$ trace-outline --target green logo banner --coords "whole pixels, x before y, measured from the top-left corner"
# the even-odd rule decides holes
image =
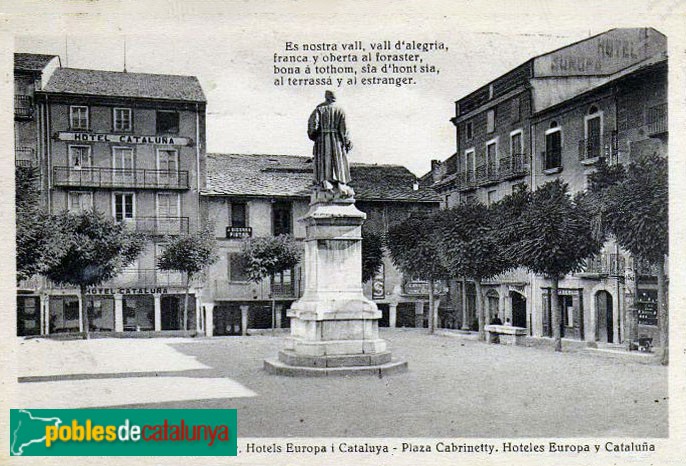
[[[10,450],[12,456],[237,456],[237,411],[232,409],[10,409]]]

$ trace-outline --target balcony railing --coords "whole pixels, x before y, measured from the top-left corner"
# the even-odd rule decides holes
[[[124,224],[140,232],[155,236],[160,236],[169,235],[174,236],[189,233],[189,217],[135,217],[137,218],[123,220]]]
[[[166,272],[155,269],[138,269],[134,270],[124,270],[118,276],[100,286],[105,287],[152,287],[175,286],[185,286],[183,275],[177,272]]]
[[[295,297],[295,288],[293,283],[289,283],[285,284],[281,283],[271,283],[271,292],[274,297]]]
[[[526,154],[514,154],[501,158],[499,162],[499,174],[501,179],[505,180],[527,175],[529,172],[529,166],[528,161],[526,158]]]
[[[515,154],[498,159],[500,160],[498,165],[494,162],[478,165],[475,170],[461,172],[456,175],[455,181],[455,185],[458,190],[466,190],[474,188],[481,185],[485,185],[515,178],[527,175],[530,169],[526,154]]]
[[[652,136],[665,133],[668,131],[667,111],[667,102],[648,109],[646,115],[646,123],[648,127],[648,133]]]
[[[610,276],[615,277],[624,276],[626,265],[626,261],[624,256],[620,254],[611,253],[609,254],[601,254],[586,261],[586,268],[583,274],[589,274]]]
[[[34,113],[33,100],[31,96],[27,95],[14,95],[14,110],[15,118],[20,119],[33,119]]]
[[[35,154],[35,150],[32,148],[23,147],[15,148],[15,165],[18,167],[36,167],[38,164]]]
[[[578,144],[579,160],[585,162],[592,161],[601,157],[610,158],[617,153],[618,144],[617,131],[612,131],[609,135],[605,134],[580,140]]]
[[[119,188],[164,189],[189,189],[188,171],[161,170],[151,169],[131,169],[100,167],[70,167],[58,166],[53,169],[53,178],[55,186],[78,187]]]
[[[465,171],[467,172],[462,172],[457,175],[456,181],[456,185],[458,190],[465,190],[473,188],[476,186],[476,175],[474,171]]]

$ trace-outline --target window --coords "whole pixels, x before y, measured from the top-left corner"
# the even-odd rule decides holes
[[[179,113],[172,111],[157,111],[156,116],[156,130],[157,134],[166,134],[170,133],[175,134],[179,132]]]
[[[492,109],[487,112],[487,133],[491,133],[495,131],[495,109]]]
[[[159,171],[158,174],[158,181],[161,186],[167,185],[170,186],[175,186],[179,184],[178,159],[178,154],[176,150],[172,149],[158,149],[157,153],[158,158],[157,162]]]
[[[231,227],[247,227],[247,207],[246,203],[235,202],[230,204],[230,211]]]
[[[134,156],[133,149],[128,147],[113,147],[113,180],[122,183],[132,183],[134,180]]]
[[[171,234],[177,235],[185,232],[184,225],[181,224],[180,215],[180,197],[178,193],[157,193],[157,233],[166,235]]]
[[[475,149],[470,149],[465,152],[464,156],[465,158],[465,162],[463,166],[464,168],[464,172],[468,174],[473,174],[475,170]]]
[[[516,122],[520,121],[521,117],[521,101],[520,97],[515,97],[511,102],[511,120],[512,122]]]
[[[519,172],[522,168],[525,163],[524,158],[523,139],[522,130],[516,130],[510,134],[510,158],[509,162],[510,168],[514,172]]]
[[[601,156],[602,144],[602,114],[596,106],[590,106],[589,113],[584,119],[585,126],[584,131],[585,138],[580,148],[580,152],[581,160],[597,158]]]
[[[115,132],[131,132],[133,128],[132,125],[132,110],[129,108],[113,108],[113,128]]]
[[[71,168],[78,169],[91,166],[91,146],[79,146],[69,145],[69,165]]]
[[[278,295],[293,295],[294,274],[294,270],[287,270],[280,273],[274,275],[272,282],[271,290],[273,294]]]
[[[135,215],[134,205],[135,207],[134,197],[134,193],[113,193],[114,210],[114,216],[116,221],[121,221],[132,220]]]
[[[510,140],[510,155],[514,158],[519,155],[520,157],[523,152],[523,144],[522,131],[518,130],[517,132],[511,133]]]
[[[492,142],[487,144],[486,161],[486,167],[487,175],[491,176],[495,175],[496,171],[497,142]]]
[[[465,135],[467,140],[471,140],[473,137],[473,123],[470,121],[465,123]]]
[[[248,277],[246,273],[245,266],[246,266],[244,257],[238,253],[228,253],[229,277],[230,281],[235,282],[243,282],[248,281]]]
[[[70,121],[71,129],[89,130],[89,110],[87,106],[70,106]]]
[[[93,192],[83,192],[73,191],[68,193],[68,211],[72,213],[81,213],[87,211],[93,210]]]
[[[559,128],[554,128],[547,130],[545,135],[546,141],[545,152],[544,169],[548,170],[562,167],[561,166],[561,144],[562,146],[561,131]]]
[[[291,204],[289,203],[278,202],[273,204],[272,210],[273,228],[273,235],[276,236],[284,234],[292,234],[291,221]]]

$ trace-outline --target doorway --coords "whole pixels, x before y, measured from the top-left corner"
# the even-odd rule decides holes
[[[526,298],[518,292],[511,291],[510,294],[512,306],[512,326],[518,327],[527,328],[526,307]]]
[[[613,331],[614,327],[613,316],[613,306],[612,297],[610,293],[606,291],[600,291],[596,293],[596,313],[597,319],[596,332],[597,340],[601,342],[613,343]]]
[[[229,304],[216,305],[213,312],[214,324],[214,336],[241,335],[242,331],[241,326],[241,311],[239,305]]]

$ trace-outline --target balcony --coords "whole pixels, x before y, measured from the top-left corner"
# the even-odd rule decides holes
[[[226,239],[241,239],[248,238],[252,237],[252,227],[242,227],[226,226]]]
[[[592,258],[587,260],[585,270],[577,275],[584,277],[600,277],[604,276],[615,277],[623,277],[625,272],[626,264],[626,260],[624,256],[620,254],[611,253],[607,254],[601,254]]]
[[[271,282],[271,292],[273,297],[277,298],[281,298],[296,297],[294,283],[275,283]]]
[[[583,139],[578,142],[578,149],[579,159],[582,164],[589,165],[596,162],[601,157],[609,158],[617,153],[617,131],[612,131],[609,137],[606,135],[602,135]]]
[[[70,167],[58,166],[53,168],[53,182],[55,186],[68,187],[120,188],[157,189],[172,189],[185,190],[189,189],[189,177],[187,171],[182,171],[147,169],[131,169],[100,167]]]
[[[19,147],[15,149],[15,167],[38,167],[38,162],[33,148],[23,147]]]
[[[175,236],[189,233],[189,217],[135,217],[137,218],[123,220],[124,224],[139,232],[154,236],[164,236],[166,235]]]
[[[667,102],[659,105],[651,107],[647,110],[646,117],[646,124],[648,127],[648,133],[650,137],[664,134],[668,132],[667,109]]]
[[[476,175],[474,171],[469,171],[465,172],[462,172],[458,174],[455,181],[457,189],[460,191],[463,191],[475,188],[477,183],[476,180]]]
[[[491,162],[477,166],[475,174],[476,182],[479,185],[486,185],[496,183],[499,181],[499,176],[497,171],[495,162]]]
[[[100,286],[103,287],[142,287],[149,288],[154,287],[179,286],[185,286],[185,282],[181,273],[175,272],[166,272],[155,269],[138,269],[136,270],[124,270],[116,277]]]
[[[33,100],[32,96],[26,95],[14,95],[14,111],[15,119],[33,119],[34,115],[34,111]]]
[[[520,153],[522,154],[513,154],[509,156],[501,158],[499,162],[499,176],[503,181],[528,175],[529,173],[529,166],[526,154]]]

